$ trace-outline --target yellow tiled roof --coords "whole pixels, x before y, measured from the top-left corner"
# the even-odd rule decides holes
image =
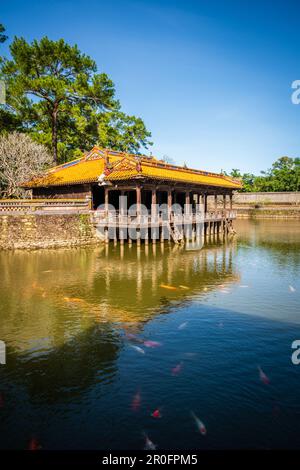
[[[240,182],[231,179],[222,175],[171,165],[157,159],[142,156],[138,158],[134,155],[108,150],[104,150],[94,147],[89,154],[82,158],[72,161],[49,170],[42,176],[21,185],[28,188],[88,183],[97,182],[100,175],[107,169],[106,158],[109,157],[110,168],[109,173],[105,176],[105,180],[114,181],[118,181],[144,178],[157,180],[178,181],[178,182],[238,189],[242,186]]]

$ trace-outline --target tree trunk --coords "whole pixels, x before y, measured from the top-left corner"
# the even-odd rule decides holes
[[[57,134],[57,107],[55,104],[54,109],[52,115],[52,149],[53,161],[55,165],[58,165],[57,143],[58,139]]]

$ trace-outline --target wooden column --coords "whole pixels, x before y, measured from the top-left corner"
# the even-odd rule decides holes
[[[157,214],[157,190],[152,188],[151,212],[151,224],[153,224],[156,218]],[[152,225],[151,229],[151,233],[152,243],[155,244],[156,242],[157,230],[159,234],[159,228],[153,227]]]
[[[214,199],[214,206],[216,212],[218,208],[218,198],[217,194],[215,194]]]
[[[153,212],[153,210],[156,211],[157,197],[156,189],[153,189],[152,192],[152,203],[151,212]]]
[[[137,215],[139,216],[141,212],[141,189],[140,185],[137,185],[136,188],[136,197],[137,211]]]
[[[203,199],[204,197],[204,212],[207,213],[207,196],[208,198],[207,194],[204,194]]]
[[[105,194],[105,215],[107,218],[108,212],[109,196],[109,190],[106,186],[104,190]]]
[[[190,192],[188,191],[186,191],[185,196],[185,204],[187,205],[188,209],[188,213],[190,213]]]
[[[233,204],[233,196],[231,192],[230,197],[230,210],[232,210]]]
[[[223,194],[223,208],[226,209],[226,194]]]
[[[171,214],[172,200],[172,190],[168,190],[168,217],[170,221]]]

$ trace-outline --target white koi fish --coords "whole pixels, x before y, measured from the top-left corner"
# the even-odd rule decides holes
[[[157,447],[149,438],[146,433],[143,433],[143,434],[145,438],[145,443],[144,450],[155,450]]]
[[[132,349],[133,349],[139,353],[141,354],[145,354],[145,352],[141,347],[133,345],[130,345]]]

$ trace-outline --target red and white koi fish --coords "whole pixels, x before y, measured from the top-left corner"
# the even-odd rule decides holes
[[[148,347],[149,348],[155,348],[160,346],[163,345],[159,342],[148,340],[147,340],[143,342],[144,346]]]
[[[184,322],[178,326],[178,329],[181,330],[185,328],[186,328],[186,327],[188,323],[189,322]]]
[[[141,348],[139,346],[131,345],[129,346],[136,351],[141,354],[145,354],[145,351]]]
[[[290,285],[289,288],[290,292],[294,293],[296,290],[293,286]]]
[[[267,385],[268,384],[270,383],[270,379],[269,378],[264,372],[261,368],[262,367],[258,366],[259,376],[262,382]]]
[[[154,418],[162,418],[162,416],[159,408],[155,410],[154,410],[152,414],[151,412],[151,416]]]
[[[146,433],[143,433],[143,434],[145,438],[145,443],[144,450],[155,450],[157,446],[150,440]]]
[[[131,405],[131,407],[133,411],[138,411],[141,405],[141,394],[139,389],[134,396]]]
[[[181,371],[183,366],[183,362],[181,362],[178,364],[173,368],[172,368],[171,372],[173,376],[174,374],[174,376],[179,374]]]
[[[28,450],[34,450],[32,451],[40,450],[41,448],[41,446],[38,441],[35,437],[32,437],[30,441],[28,446]]]
[[[207,433],[206,427],[205,426],[203,422],[195,415],[193,411],[191,411],[191,414],[195,421],[196,425],[198,429],[202,435],[206,435]]]

